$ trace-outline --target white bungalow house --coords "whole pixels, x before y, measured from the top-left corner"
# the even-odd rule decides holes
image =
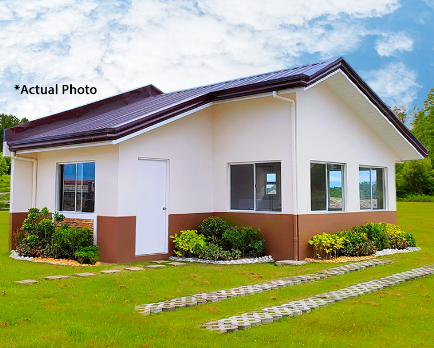
[[[315,233],[336,232],[367,221],[396,223],[395,162],[423,159],[428,154],[425,148],[342,58],[334,58],[320,63],[165,94],[151,85],[90,104],[7,129],[5,133],[4,154],[12,157],[10,235],[19,227],[30,207],[48,207],[51,212],[60,211],[73,222],[90,224],[94,231],[95,240],[101,251],[101,260],[107,262],[129,262],[167,257],[173,251],[169,236],[184,229],[195,229],[204,218],[215,214],[236,225],[260,228],[267,245],[267,252],[277,259],[303,259],[311,253],[307,242]]]

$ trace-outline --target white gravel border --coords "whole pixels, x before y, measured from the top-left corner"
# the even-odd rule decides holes
[[[375,253],[375,256],[379,256],[390,255],[398,253],[407,253],[412,252],[419,251],[422,249],[419,247],[407,247],[409,248],[398,250],[400,249],[384,249]]]
[[[169,257],[169,259],[174,261],[189,262],[194,262],[210,264],[227,265],[240,264],[244,264],[265,263],[274,262],[274,259],[270,256],[272,255],[267,255],[269,256],[265,256],[256,258],[248,258],[232,260],[217,260],[219,261],[201,259],[197,258],[187,258],[172,256]]]
[[[20,256],[17,251],[13,250],[12,249],[10,256],[8,256],[14,259],[19,260],[32,261],[33,259],[33,257],[30,257]]]

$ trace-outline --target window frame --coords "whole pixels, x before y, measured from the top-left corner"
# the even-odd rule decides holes
[[[347,167],[346,163],[311,160],[309,164],[309,187],[310,205],[310,209],[311,213],[340,213],[346,211],[346,194],[347,190],[346,189],[347,181],[346,179]],[[326,210],[312,210],[312,184],[311,171],[310,164],[321,164],[325,165],[326,190]],[[341,175],[342,183],[342,210],[329,210],[329,199],[330,201],[329,191],[328,164],[334,165],[338,165],[342,166],[342,177]]]
[[[61,203],[60,192],[61,181],[64,179],[60,177],[60,165],[67,165],[76,164],[76,182],[75,186],[77,187],[77,172],[78,164],[93,163],[95,164],[95,178],[96,176],[96,160],[87,160],[85,161],[58,162],[56,164],[56,186],[55,193],[56,197],[55,202],[56,211],[61,213],[65,215],[66,214],[72,214],[76,215],[78,214],[95,215],[96,209],[96,198],[94,204],[94,208],[93,212],[86,212],[74,210],[75,211],[70,211],[60,210]],[[74,207],[78,206],[77,205],[77,195],[75,195]],[[96,184],[95,186],[95,199],[96,197]],[[63,198],[63,191],[62,196]],[[95,181],[96,183],[96,178]]]
[[[263,213],[269,214],[270,213],[274,213],[281,214],[283,210],[282,179],[281,177],[282,173],[282,164],[281,160],[269,160],[267,161],[263,161],[233,162],[229,162],[227,167],[228,183],[228,211],[232,212]],[[268,163],[280,163],[280,193],[281,207],[279,211],[273,210],[275,211],[269,210],[256,210],[257,208],[256,196],[257,192],[256,171],[256,164],[265,164]],[[232,185],[231,180],[231,165],[253,165],[253,191],[254,195],[253,196],[254,206],[252,210],[248,210],[234,209],[231,208],[231,189]],[[277,175],[276,178],[277,181]]]
[[[385,167],[368,165],[359,165],[359,180],[358,184],[359,188],[358,187],[359,199],[359,210],[362,211],[376,211],[387,210],[388,204],[388,188],[387,181],[388,183],[387,176],[388,176],[387,169],[389,168]],[[372,185],[373,187],[372,180],[372,170],[374,169],[382,169],[383,171],[383,208],[373,208],[373,194]],[[370,208],[361,208],[360,203],[361,199],[360,188],[360,168],[369,169],[370,177],[370,202],[371,200]]]

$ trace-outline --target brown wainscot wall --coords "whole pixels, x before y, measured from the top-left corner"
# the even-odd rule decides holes
[[[294,259],[294,216],[290,214],[258,213],[224,212],[218,212],[213,215],[218,216],[227,221],[231,225],[242,227],[251,227],[261,230],[261,234],[264,238],[266,245],[266,254],[271,255],[275,260],[290,259]]]
[[[9,250],[11,250],[16,246],[14,245],[13,244],[13,235],[21,228],[22,224],[23,221],[27,218],[28,212],[13,212],[15,213],[10,213],[9,228]]]
[[[168,220],[169,224],[168,229],[169,236],[187,229],[196,229],[203,219],[210,216],[218,216],[227,221],[230,225],[243,226],[250,226],[260,230],[265,240],[267,248],[267,254],[272,255],[275,260],[294,259],[294,216],[289,214],[227,212],[211,212],[209,213],[177,214],[170,214]],[[117,217],[97,216],[97,244],[100,249],[100,261],[111,263],[121,263],[156,260],[173,255],[173,241],[168,237],[168,253],[142,256],[135,256],[135,244],[136,220],[135,216]],[[315,214],[297,215],[297,220],[299,232],[299,260],[312,256],[313,250],[307,241],[315,235],[322,232],[333,233],[344,230],[356,225],[368,222],[386,222],[396,224],[396,211],[371,211],[367,212],[358,212]],[[27,211],[18,213],[10,213],[9,240],[9,248],[11,249],[13,232],[20,228],[27,215]],[[88,227],[93,229],[93,220],[83,219],[74,219],[74,221],[68,221],[73,227]]]
[[[331,213],[323,214],[314,214],[298,215],[299,240],[299,256],[300,260],[313,256],[313,249],[307,242],[315,235],[323,232],[330,233],[335,233],[339,231],[348,229],[354,226],[368,222],[373,222],[375,223],[384,222],[396,224],[396,211],[366,211],[362,212]]]

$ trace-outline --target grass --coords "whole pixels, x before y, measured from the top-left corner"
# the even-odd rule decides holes
[[[310,273],[337,265],[311,264],[297,267],[289,266],[276,267],[270,264],[221,266],[189,264],[181,268],[169,268],[99,276],[84,279],[74,278],[51,282],[43,280],[44,275],[70,274],[80,271],[99,271],[103,269],[122,268],[127,265],[106,265],[87,269],[11,260],[7,251],[8,212],[0,212],[0,347],[258,347],[262,346],[273,347],[380,347],[384,346],[403,347],[431,347],[434,337],[434,304],[433,299],[434,275],[322,308],[305,315],[281,320],[274,323],[226,335],[221,335],[196,328],[200,323],[283,303],[421,266],[434,263],[434,203],[398,203],[398,224],[415,236],[423,251],[386,257],[393,260],[393,264],[368,269],[323,280],[261,293],[145,317],[134,312],[135,305],[163,300],[195,293],[216,290],[292,275]],[[34,286],[18,286],[13,281],[31,278],[42,281]],[[135,265],[149,264],[144,262]]]

